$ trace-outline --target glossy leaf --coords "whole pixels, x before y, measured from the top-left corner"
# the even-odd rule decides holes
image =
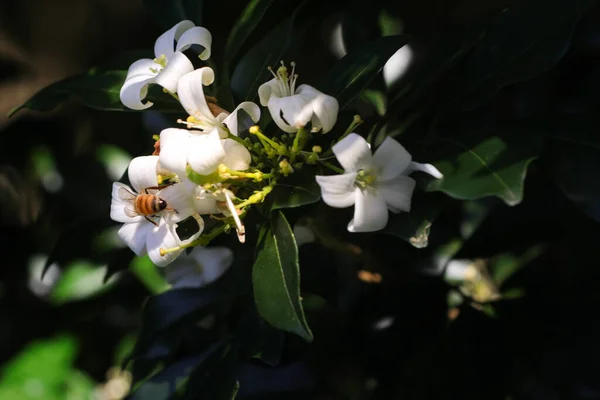
[[[278,25],[272,30],[240,59],[231,77],[231,87],[232,91],[238,100],[254,100],[258,95],[258,87],[269,79],[271,75],[267,68],[276,66],[282,58],[291,43],[295,20],[298,13],[306,2],[305,0],[295,9],[291,16],[286,19]]]
[[[271,210],[275,210],[289,208],[294,208],[318,202],[320,199],[320,191],[318,185],[315,183],[308,186],[295,186],[283,184],[277,185],[270,195],[272,202]]]
[[[313,337],[306,321],[302,307],[300,295],[300,280],[298,258],[298,251],[292,230],[284,216],[280,211],[274,215],[270,226],[264,227],[261,231],[257,254],[253,268],[253,282],[255,302],[260,315],[274,327],[297,334],[306,340],[311,341]]]
[[[382,69],[390,57],[398,50],[407,43],[408,37],[400,35],[382,37],[374,41],[360,46],[353,50],[345,56],[329,71],[319,87],[320,90],[329,95],[335,97],[338,101],[341,109],[348,105],[350,101],[360,94],[369,84]]]
[[[202,16],[203,0],[143,0],[144,5],[150,15],[162,29],[167,30],[176,24],[184,20],[191,20],[197,25],[201,25],[202,21]]]
[[[262,19],[266,12],[273,2],[273,0],[251,0],[246,7],[231,30],[231,31],[226,43],[224,59],[227,64],[231,63],[243,45],[245,41],[253,31]]]
[[[515,205],[522,201],[523,193],[523,187],[528,164],[540,155],[541,147],[541,140],[537,132],[531,129],[522,129],[510,128],[496,128],[490,131],[471,132],[458,137],[442,139],[439,143],[428,151],[428,156],[444,176],[442,180],[432,179],[427,186],[429,190],[441,191],[457,199],[476,199],[488,196],[495,196],[500,198],[510,205]]]
[[[71,96],[75,97],[78,101],[87,106],[96,109],[108,111],[134,111],[122,105],[119,95],[121,87],[127,74],[127,70],[99,71],[93,69],[85,73],[68,78],[53,84],[43,89],[22,105],[12,110],[9,117],[26,108],[35,111],[49,111],[57,107]],[[181,105],[169,95],[163,93],[160,87],[156,85],[150,85],[150,89],[146,100],[155,103],[152,107],[153,111],[172,112],[182,112]]]

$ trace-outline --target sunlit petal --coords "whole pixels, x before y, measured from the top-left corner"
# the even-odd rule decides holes
[[[367,169],[372,167],[372,158],[370,148],[366,140],[356,133],[351,133],[332,147],[333,151],[338,161],[342,166],[346,172],[356,172],[362,169]]]
[[[189,131],[183,129],[169,128],[162,131],[160,135],[160,155],[159,153],[161,167],[175,173],[181,177],[185,177],[186,175],[187,156],[189,148],[189,142],[191,135]]]
[[[339,175],[323,176],[316,176],[316,182],[320,185],[322,193],[321,194],[323,201],[331,207],[342,208],[348,207],[354,204],[355,200],[355,189],[354,184],[357,174],[356,172],[353,172]]]
[[[232,170],[246,170],[249,168],[251,161],[251,155],[247,148],[241,144],[237,142],[232,139],[226,139],[221,141],[225,153],[225,157],[223,163],[226,167]]]
[[[371,189],[363,190],[356,188],[356,200],[353,220],[349,224],[347,229],[351,232],[371,232],[381,230],[387,225],[388,219],[388,209],[384,200],[376,191]]]
[[[308,85],[300,85],[296,91],[296,93],[310,99],[309,103],[313,113],[311,121],[312,121],[313,128],[322,129],[323,133],[329,132],[336,123],[339,109],[339,103],[334,97],[326,95],[314,88]]]
[[[233,135],[237,136],[239,135],[238,128],[238,113],[241,109],[248,114],[253,122],[258,122],[260,118],[260,110],[259,106],[252,102],[243,102],[237,106],[235,110],[224,119],[222,121]]]
[[[280,129],[286,132],[291,133],[295,132],[301,127],[305,126],[310,122],[312,115],[312,108],[310,104],[311,100],[303,96],[298,95],[294,95],[280,98],[278,97],[271,97],[267,105],[273,119]]]
[[[112,188],[112,194],[111,205],[110,218],[115,221],[124,223],[137,222],[144,219],[142,216],[138,216],[132,217],[128,216],[125,212],[125,207],[132,207],[132,203],[122,198],[120,194],[124,190],[131,194],[132,197],[136,195],[133,190],[126,185],[122,183],[118,182],[114,182]]]
[[[165,68],[157,75],[155,80],[157,84],[161,85],[162,87],[171,92],[175,92],[178,88],[178,83],[184,75],[194,70],[194,68],[187,56],[180,52],[175,52],[169,59]]]
[[[176,51],[180,51],[182,52],[186,50],[193,45],[201,45],[205,50],[198,56],[202,60],[206,60],[210,57],[211,53],[212,37],[211,33],[204,27],[195,26],[184,32],[179,39],[177,43]]]
[[[411,156],[403,146],[391,137],[387,137],[379,147],[378,147],[373,156],[373,164],[378,170],[378,181],[384,181],[394,178],[404,172],[408,167],[411,162]]]
[[[147,252],[146,243],[147,237],[155,226],[144,219],[138,222],[126,223],[118,230],[118,235],[135,254],[139,256],[143,255]]]
[[[157,195],[167,202],[167,207],[174,210],[166,210],[162,212],[163,218],[169,223],[175,223],[185,219],[196,212],[194,204],[194,193],[192,185],[181,182],[169,186],[161,190]]]
[[[146,103],[141,102],[146,98],[149,83],[154,83],[155,79],[155,75],[140,75],[132,78],[127,78],[120,90],[120,99],[123,104],[130,109],[139,110],[147,109],[154,104],[148,100]]]
[[[180,79],[177,88],[178,95],[182,105],[189,115],[193,116],[199,119],[207,119],[212,121],[216,121],[207,103],[204,93],[203,87],[211,84],[214,80],[214,71],[208,67],[203,67],[185,75]]]
[[[170,249],[178,246],[178,242],[176,238],[169,229],[169,225],[162,219],[157,227],[152,226],[152,230],[146,235],[146,245],[149,257],[154,264],[158,266],[165,266],[172,262],[181,254],[183,250],[178,250],[164,254],[164,256],[160,254],[160,249]]]
[[[194,27],[194,22],[187,20],[185,20],[180,22],[164,33],[156,40],[154,48],[155,57],[158,58],[162,55],[165,55],[168,60],[175,51],[174,44],[182,35],[186,31]]]
[[[157,171],[157,165],[159,160],[159,156],[143,156],[135,158],[130,162],[128,170],[129,181],[137,193],[142,193],[143,190],[150,187],[154,187],[158,186]]]
[[[201,187],[197,187],[194,198],[194,202],[197,213],[201,215],[212,214],[219,214],[220,212],[217,205],[217,199],[212,193],[208,192]]]
[[[269,101],[273,95],[280,98],[284,96],[281,85],[276,77],[270,80],[270,81],[266,82],[259,86],[258,91],[260,103],[263,106],[267,106]]]
[[[426,173],[432,176],[437,179],[442,179],[443,175],[436,167],[430,164],[424,164],[415,162],[411,162],[405,174],[407,175],[415,171],[421,171]]]
[[[193,170],[197,173],[203,175],[208,175],[214,172],[217,168],[224,160],[226,155],[217,129],[215,129],[208,133],[203,133],[191,135],[189,141],[188,162]]]

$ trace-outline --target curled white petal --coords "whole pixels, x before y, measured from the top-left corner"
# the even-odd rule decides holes
[[[381,181],[385,181],[397,177],[398,175],[403,174],[410,165],[412,157],[402,145],[391,137],[387,137],[377,149],[373,155],[373,165],[379,170],[378,175],[378,179]]]
[[[348,226],[348,231],[353,232],[371,232],[383,229],[387,224],[389,216],[388,209],[384,200],[376,191],[371,189],[363,190],[356,188],[356,200],[353,219]]]
[[[120,101],[127,107],[134,110],[142,110],[150,107],[154,104],[148,100],[145,104],[141,101],[146,97],[148,90],[148,85],[155,82],[155,75],[149,75],[145,76],[141,75],[130,78],[127,78],[120,90]]]
[[[137,222],[125,223],[118,231],[118,235],[133,252],[138,256],[144,255],[147,251],[146,242],[147,244],[147,236],[152,232],[154,225],[144,219]]]
[[[228,169],[240,171],[245,170],[249,168],[251,161],[251,155],[247,148],[241,144],[237,142],[232,139],[226,139],[221,141],[223,148],[225,152],[225,157],[223,163]]]
[[[204,27],[195,26],[189,29],[183,33],[177,42],[176,51],[180,51],[182,52],[186,50],[193,45],[201,45],[205,50],[198,56],[202,60],[206,60],[210,57],[211,53],[212,37],[211,33]]]
[[[266,82],[259,86],[258,91],[260,104],[263,106],[267,106],[268,103],[272,96],[278,97],[280,98],[284,96],[284,94],[281,89],[281,85],[276,77],[270,80],[271,81]]]
[[[164,33],[156,40],[154,48],[155,57],[158,58],[162,55],[164,55],[168,58],[173,54],[175,50],[174,45],[175,41],[179,40],[183,33],[188,30],[195,26],[193,22],[188,20],[185,20],[178,23],[170,29]]]
[[[339,110],[339,102],[333,97],[327,95],[308,85],[299,85],[296,93],[310,99],[309,104],[313,114],[311,120],[313,128],[322,129],[323,134],[330,131],[336,123]]]
[[[130,162],[128,170],[129,181],[137,193],[142,193],[143,190],[150,187],[154,187],[158,186],[157,171],[157,165],[159,160],[159,156],[143,156],[135,158]]]
[[[321,194],[323,201],[331,207],[342,208],[348,207],[354,204],[355,200],[355,189],[354,184],[357,174],[356,172],[346,173],[346,174],[326,176],[316,176],[316,182],[320,185],[322,193]]]
[[[115,221],[124,223],[137,222],[144,219],[142,216],[138,216],[132,217],[128,216],[125,212],[125,207],[130,206],[131,203],[122,198],[121,194],[124,190],[131,194],[132,197],[136,195],[133,190],[126,185],[122,183],[118,182],[114,182],[112,188],[112,194],[111,205],[110,218]]]
[[[434,166],[430,164],[424,164],[415,162],[411,162],[408,168],[408,172],[406,172],[406,174],[410,174],[412,172],[417,171],[421,171],[426,173],[432,176],[437,179],[441,179],[443,178],[443,174]]]
[[[335,145],[334,145],[332,149],[338,161],[342,166],[346,172],[354,172],[372,167],[372,159],[370,147],[365,139],[356,133],[351,133]]]
[[[180,80],[184,75],[193,71],[194,69],[193,65],[186,55],[180,52],[175,52],[170,57],[166,66],[155,78],[155,82],[170,92],[175,92],[178,88],[178,84]]]
[[[170,252],[165,254],[164,256],[160,254],[162,249],[169,249],[178,247],[178,243],[176,238],[172,233],[167,224],[163,219],[161,219],[158,226],[153,226],[151,231],[146,235],[146,246],[149,257],[154,264],[158,266],[165,266],[175,260],[183,251],[183,249]]]
[[[180,101],[184,109],[192,116],[200,120],[205,119],[213,123],[217,122],[208,105],[204,94],[203,87],[212,84],[214,80],[214,71],[208,67],[204,67],[198,69],[183,76],[178,83],[177,90]]]
[[[194,204],[194,193],[192,188],[184,182],[180,182],[169,186],[161,190],[157,195],[167,202],[167,207],[173,209],[173,211],[169,210],[163,211],[162,216],[169,223],[175,223],[184,220],[196,212]]]
[[[221,121],[225,124],[231,133],[236,136],[239,136],[238,127],[238,113],[241,109],[248,114],[253,122],[257,123],[260,118],[260,108],[255,103],[251,102],[243,102],[238,105],[234,111]]]
[[[218,165],[222,163],[226,155],[217,129],[215,129],[210,132],[191,135],[189,142],[188,162],[191,168],[197,173],[203,175],[208,175],[212,173],[217,169]]]
[[[416,181],[408,176],[400,175],[381,184],[377,188],[379,196],[382,196],[390,210],[396,213],[400,211],[409,212],[411,208],[411,199],[416,185]]]
[[[186,176],[187,157],[189,148],[189,143],[191,135],[189,131],[183,129],[171,128],[167,128],[160,133],[160,148],[161,146],[159,157],[161,167],[173,172],[177,174],[180,178]]]
[[[273,119],[280,129],[286,132],[291,133],[296,132],[299,128],[308,124],[311,120],[313,113],[311,102],[312,99],[308,97],[300,95],[294,95],[290,96],[282,97],[271,96],[271,97],[267,105]]]

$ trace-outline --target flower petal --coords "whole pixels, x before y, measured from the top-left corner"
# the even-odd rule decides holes
[[[191,135],[188,130],[173,128],[164,129],[160,134],[160,153],[159,155],[161,168],[166,169],[175,173],[181,178],[186,176],[187,157]]]
[[[186,55],[180,52],[175,52],[169,59],[167,65],[157,76],[155,82],[170,92],[175,92],[178,88],[178,83],[183,76],[193,71],[194,69],[193,65]]]
[[[208,67],[204,67],[198,69],[183,76],[179,81],[177,88],[177,92],[181,103],[183,107],[189,114],[197,119],[205,119],[215,124],[216,120],[209,108],[204,94],[203,87],[212,84],[214,80],[214,71]]]
[[[232,250],[226,247],[197,247],[189,254],[196,262],[198,264],[203,275],[205,284],[208,284],[214,282],[230,268],[233,262],[234,254]]]
[[[143,77],[148,78],[156,76],[162,68],[162,66],[151,59],[140,59],[131,64],[128,70],[126,80],[133,78],[139,77]]]
[[[191,135],[189,142],[188,162],[193,170],[199,174],[204,175],[208,175],[214,172],[217,168],[224,160],[226,155],[217,129],[214,129],[208,133],[202,133]]]
[[[273,96],[270,99],[267,105],[273,119],[280,129],[286,132],[291,133],[296,132],[299,128],[304,126],[310,122],[313,114],[313,111],[310,103],[312,99],[299,95],[293,95],[291,96],[283,97],[281,98]]]
[[[356,190],[356,200],[353,220],[348,224],[348,231],[353,232],[371,232],[383,229],[387,224],[389,216],[388,210],[384,198],[373,189],[362,190],[358,188]]]
[[[172,208],[174,211],[168,210],[163,211],[162,216],[168,223],[175,223],[184,220],[196,212],[194,204],[194,197],[193,192],[194,188],[184,182],[180,182],[169,186],[161,190],[157,195],[167,202],[168,208]]]
[[[162,218],[157,227],[153,226],[151,231],[146,235],[146,247],[150,258],[153,263],[158,266],[165,266],[175,260],[183,251],[183,249],[174,251],[167,253],[163,256],[160,253],[160,249],[171,249],[179,246],[176,238],[172,233],[167,224]]]
[[[339,102],[333,97],[327,95],[308,85],[304,84],[298,87],[296,93],[311,99],[310,104],[313,114],[311,119],[313,128],[322,129],[323,134],[329,132],[335,124],[337,120],[339,109]]]
[[[205,50],[198,56],[202,60],[206,60],[210,57],[211,53],[212,35],[205,27],[195,26],[184,32],[178,40],[177,42],[176,51],[180,51],[182,52],[186,50],[193,45],[201,45]]]
[[[430,164],[424,164],[415,162],[411,162],[404,174],[407,175],[415,171],[421,171],[426,173],[432,176],[437,179],[442,179],[443,175],[436,167]]]
[[[155,77],[149,75],[147,76],[138,76],[126,79],[120,90],[120,99],[123,104],[130,109],[139,110],[147,109],[153,105],[153,103],[148,101],[142,104],[142,100],[146,97],[148,89],[148,85],[155,82]]]
[[[284,97],[284,93],[282,91],[281,85],[276,77],[266,82],[259,86],[258,91],[260,103],[263,106],[267,106],[269,101],[272,96],[279,97],[279,98]]]
[[[372,160],[371,151],[369,145],[365,139],[356,133],[351,133],[332,147],[332,149],[338,161],[342,166],[346,172],[356,172],[362,169],[367,169],[372,167]]]
[[[316,182],[320,185],[322,193],[321,194],[323,201],[331,207],[342,208],[348,207],[354,204],[355,200],[355,190],[354,183],[358,174],[355,172],[345,174],[326,176],[316,176]]]
[[[254,123],[259,121],[261,115],[259,106],[252,102],[243,102],[237,106],[235,110],[224,119],[223,119],[222,123],[225,124],[231,133],[236,136],[239,136],[238,127],[238,113],[241,109],[248,114]]]
[[[156,40],[154,48],[155,57],[158,58],[162,55],[165,55],[170,62],[170,58],[174,52],[174,45],[175,41],[179,40],[183,33],[188,30],[195,26],[193,22],[188,20],[184,20],[175,25],[170,29],[164,33]]]
[[[154,187],[158,186],[157,171],[157,165],[159,160],[159,156],[143,156],[135,158],[130,162],[128,170],[129,181],[137,193],[142,193],[143,190],[149,187]]]
[[[388,208],[392,211],[397,213],[401,211],[409,212],[411,208],[411,203],[412,195],[416,185],[416,180],[407,176],[401,175],[397,177],[380,184],[377,189],[379,194],[384,198]]]
[[[394,178],[403,173],[408,167],[411,162],[412,157],[402,145],[391,137],[387,137],[377,149],[373,155],[373,165],[379,169],[378,178],[380,181],[384,181]]]
[[[247,148],[241,144],[237,142],[232,139],[226,139],[221,141],[223,148],[225,152],[225,157],[223,163],[226,167],[232,170],[237,170],[239,171],[248,169],[250,165],[251,161],[251,155]]]
[[[151,232],[154,227],[152,224],[144,219],[143,218],[140,222],[126,223],[118,230],[118,235],[133,252],[138,256],[144,255],[147,251],[146,245],[147,237]]]
[[[125,223],[138,222],[145,219],[141,216],[129,217],[125,211],[125,207],[132,207],[131,201],[134,200],[136,195],[131,188],[124,184],[119,182],[114,182],[112,188],[112,193],[110,217],[113,221]],[[123,198],[122,193],[129,193],[133,197],[130,202]]]
[[[212,193],[208,192],[204,189],[202,187],[198,186],[195,192],[194,201],[195,206],[197,213],[201,215],[210,214],[220,214],[217,204],[217,199]]]

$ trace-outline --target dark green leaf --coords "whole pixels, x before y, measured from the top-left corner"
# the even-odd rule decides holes
[[[388,224],[380,233],[390,234],[407,241],[416,248],[425,248],[428,244],[428,238],[432,224],[447,203],[448,198],[445,195],[437,193],[425,193],[418,191],[413,195],[411,211],[407,213],[403,212],[398,214],[390,213]]]
[[[500,198],[510,205],[515,205],[522,201],[523,187],[527,168],[530,162],[539,156],[541,149],[541,141],[538,132],[531,128],[506,127],[502,128],[482,128],[457,137],[442,139],[439,143],[428,150],[428,156],[444,176],[442,180],[432,179],[428,186],[428,190],[442,191],[453,197],[460,199],[475,199],[488,196],[495,196]]]
[[[237,356],[236,351],[230,346],[221,346],[223,347],[211,355],[207,360],[196,367],[189,377],[189,382],[186,387],[185,392],[179,399],[186,400],[193,400],[203,398],[214,400],[230,400],[234,398],[238,388],[238,383],[236,378]]]
[[[253,268],[253,282],[255,301],[258,310],[261,316],[274,327],[294,333],[309,341],[314,339],[305,318],[300,299],[300,282],[297,247],[292,230],[283,214],[279,210],[272,220],[270,227],[262,227],[257,255]]]
[[[227,65],[231,63],[241,48],[245,41],[253,31],[273,2],[273,0],[250,0],[248,4],[231,30],[225,47],[224,60]],[[226,74],[230,73],[227,69]]]
[[[338,101],[341,109],[345,107],[350,101],[360,94],[382,69],[385,64],[394,53],[407,43],[407,36],[396,35],[383,37],[373,42],[367,43],[356,48],[341,59],[328,73],[319,87],[320,90],[329,95],[335,97]]]
[[[202,21],[202,16],[203,0],[143,0],[144,5],[150,15],[154,20],[162,29],[167,30],[171,28],[176,24],[184,20],[190,20],[197,25],[201,25]]]
[[[320,199],[320,191],[318,186],[315,182],[303,187],[283,184],[278,184],[270,195],[272,202],[271,210],[290,208],[298,207],[318,202]]]
[[[508,84],[532,78],[551,68],[562,58],[569,46],[574,27],[587,7],[591,4],[592,0],[557,0],[548,2],[544,0],[531,0],[522,2],[517,2],[503,10],[498,19],[488,28],[470,56],[467,63],[453,83],[454,92],[468,94],[463,104],[467,108],[473,108],[491,96],[498,90]],[[539,17],[543,12],[543,18]]]
[[[93,69],[85,73],[62,80],[43,89],[22,105],[12,110],[10,116],[25,108],[37,111],[49,111],[53,109],[72,95],[85,105],[92,108],[109,111],[134,111],[122,105],[119,95],[121,87],[127,74],[127,70],[105,71],[100,71]],[[162,92],[161,88],[152,84],[145,101],[150,101],[154,103],[152,110],[166,112],[183,112],[180,104],[170,96]]]
[[[238,100],[254,100],[258,94],[258,87],[269,79],[270,74],[267,68],[270,66],[276,66],[281,59],[291,43],[292,35],[294,24],[297,14],[306,2],[305,0],[295,9],[291,16],[282,22],[270,32],[241,58],[234,71],[231,78],[231,87],[234,94]]]

